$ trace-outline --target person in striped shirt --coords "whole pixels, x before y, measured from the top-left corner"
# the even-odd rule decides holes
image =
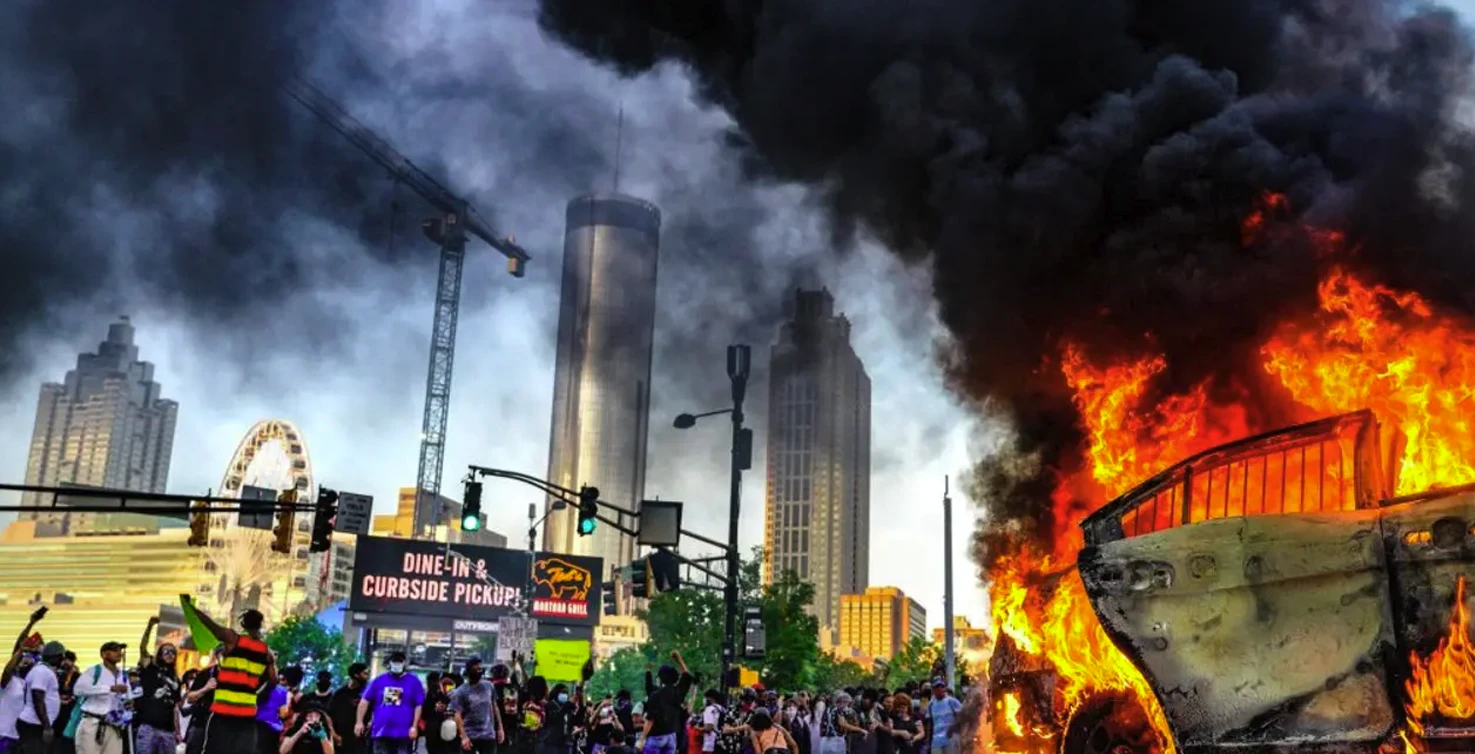
[[[273,658],[262,637],[263,614],[253,609],[244,612],[240,618],[241,631],[235,631],[220,625],[202,612],[194,610],[203,624],[224,648],[217,672],[213,699],[207,718],[203,754],[258,754],[258,728],[256,720],[258,708],[258,694],[264,688],[274,688],[278,681]]]

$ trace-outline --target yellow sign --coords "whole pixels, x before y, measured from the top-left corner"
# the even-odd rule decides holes
[[[745,667],[740,667],[739,685],[744,688],[750,688],[759,683],[759,675],[757,671],[749,669]]]
[[[582,680],[582,670],[591,658],[589,641],[576,639],[537,639],[534,646],[536,669],[536,673],[551,681],[578,682]]]

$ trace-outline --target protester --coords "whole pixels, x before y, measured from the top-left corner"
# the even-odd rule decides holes
[[[365,750],[365,742],[362,735],[355,733],[358,708],[369,680],[368,665],[357,661],[348,667],[348,682],[334,692],[329,703],[329,717],[336,754],[363,754]]]
[[[891,698],[890,723],[887,732],[890,741],[889,750],[897,754],[923,754],[923,744],[926,740],[925,728],[922,721],[915,715],[913,700],[905,693],[897,693]]]
[[[929,733],[931,754],[953,754],[952,737],[954,721],[962,706],[961,702],[949,694],[946,682],[940,678],[933,681],[932,685],[933,697],[927,708],[927,718]]]
[[[771,714],[766,707],[759,706],[754,710],[749,723],[751,731],[751,749],[758,754],[777,754],[797,751],[797,745],[785,727],[775,724]]]
[[[217,680],[219,665],[224,655],[224,646],[218,645],[211,651],[211,665],[198,673],[187,687],[181,706],[181,713],[186,719],[185,741],[186,745],[185,754],[202,754],[215,690],[218,684]]]
[[[110,641],[103,644],[100,649],[101,663],[81,672],[73,690],[78,700],[78,712],[74,714],[73,738],[78,754],[123,754],[131,717],[127,709],[124,696],[130,691],[125,672],[120,665],[125,647],[122,643]]]
[[[178,709],[181,699],[181,683],[176,673],[177,648],[173,644],[165,643],[160,646],[154,661],[140,671],[140,686],[143,694],[135,704],[138,726],[135,742],[134,754],[175,754],[179,732]]]
[[[682,703],[690,691],[694,681],[680,653],[673,650],[669,656],[679,666],[679,670],[668,665],[662,665],[657,674],[660,682],[659,688],[652,682],[651,673],[647,670],[645,682],[647,695],[645,710],[648,726],[643,750],[644,754],[677,754],[677,733],[685,718],[682,712]]]
[[[64,654],[59,676],[60,686],[59,690],[61,707],[53,728],[54,733],[51,748],[51,754],[75,754],[75,747],[72,740],[63,734],[74,712],[76,704],[74,693],[74,685],[77,677],[76,654],[68,649]]]
[[[315,676],[312,688],[302,690],[292,704],[293,718],[295,722],[297,716],[302,715],[311,710],[316,709],[325,716],[324,725],[329,734],[336,742],[337,736],[331,715],[331,707],[334,694],[332,686],[333,680],[333,673],[328,670],[321,670]]]
[[[280,674],[279,681],[257,695],[258,702],[256,720],[258,726],[257,743],[259,754],[275,754],[279,746],[285,726],[291,717],[292,704],[303,677],[303,672],[300,667],[292,666],[283,669]]]
[[[450,699],[450,708],[456,724],[461,750],[477,754],[492,754],[504,739],[502,717],[496,703],[496,687],[483,677],[483,664],[480,658],[473,657],[467,660],[464,670],[465,683],[452,693]]]
[[[25,677],[23,698],[24,702],[16,723],[16,728],[21,749],[26,754],[48,754],[54,739],[54,725],[61,706],[58,672],[64,660],[65,648],[60,642],[52,641],[44,645],[41,654],[41,662],[35,664]]]
[[[700,750],[703,754],[712,754],[716,751],[716,747],[720,732],[725,710],[722,704],[723,696],[721,692],[713,688],[705,691],[704,696],[704,706],[699,722],[699,727],[702,733],[702,738]]]
[[[314,705],[297,717],[292,725],[288,727],[277,748],[275,754],[336,754],[326,714]]]
[[[427,754],[452,754],[460,747],[454,720],[449,711],[450,694],[446,687],[449,674],[444,676],[437,672],[430,672],[425,679],[426,695],[421,718],[421,731]]]
[[[413,754],[426,693],[419,678],[406,672],[406,654],[402,651],[395,651],[389,656],[388,669],[370,682],[358,706],[354,731],[357,736],[369,738],[372,754]]]
[[[221,626],[207,615],[193,609],[191,597],[185,596],[181,600],[224,648],[216,677],[203,744],[203,754],[258,754],[257,694],[263,689],[275,686],[277,682],[275,662],[262,637],[263,614],[254,609],[245,610],[240,619],[241,632]]]

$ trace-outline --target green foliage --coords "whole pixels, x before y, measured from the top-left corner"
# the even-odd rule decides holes
[[[613,694],[623,689],[629,691],[636,701],[644,698],[644,675],[648,661],[646,654],[641,648],[627,647],[616,651],[607,659],[600,663],[589,683],[590,696],[597,699],[608,693]]]
[[[868,685],[876,685],[877,678],[857,662],[837,658],[827,653],[821,653],[815,662],[812,675],[812,688],[818,690],[831,690]]]
[[[676,650],[681,652],[691,672],[697,675],[702,684],[714,684],[719,675],[724,615],[722,597],[717,592],[695,589],[685,589],[677,591],[661,593],[652,598],[644,616],[651,636],[642,650],[648,661],[658,665],[668,662],[670,652]]]
[[[943,660],[943,650],[941,646],[921,637],[914,637],[891,658],[883,675],[882,680],[887,687],[893,688],[934,677],[934,666]]]
[[[312,617],[291,616],[280,622],[266,634],[265,640],[269,648],[277,653],[278,668],[301,664],[305,673],[310,675],[324,669],[332,671],[339,682],[346,678],[347,667],[358,659],[357,648],[347,641],[339,630],[326,628]]]
[[[814,599],[814,589],[811,583],[803,581],[792,571],[783,571],[774,582],[763,587],[760,603],[766,639],[766,652],[763,661],[755,663],[766,687],[788,690],[808,687],[813,681],[814,669],[819,656],[817,619],[807,612]]]

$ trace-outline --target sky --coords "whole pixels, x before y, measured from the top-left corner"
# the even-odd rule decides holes
[[[658,298],[647,496],[685,501],[687,528],[720,538],[726,521],[727,437],[720,424],[680,432],[670,425],[675,413],[725,407],[724,347],[731,341],[752,344],[755,362],[751,419],[761,449],[743,489],[742,543],[760,543],[763,523],[764,368],[784,295],[794,284],[826,285],[853,324],[853,344],[872,380],[871,584],[898,586],[923,604],[934,627],[943,621],[942,500],[945,476],[964,474],[998,429],[966,410],[946,389],[932,355],[941,336],[924,268],[906,266],[865,238],[838,243],[803,187],[749,182],[724,140],[731,123],[726,114],[696,104],[687,74],[671,65],[631,80],[601,68],[547,39],[534,22],[532,2],[441,1],[387,9],[345,25],[352,44],[371,52],[380,75],[372,86],[330,88],[334,97],[417,163],[439,171],[533,255],[525,279],[506,276],[500,255],[478,243],[468,250],[442,489],[459,498],[459,478],[470,463],[543,475],[547,465],[564,203],[581,192],[613,188],[616,119],[623,109],[619,189],[661,205],[665,215]],[[79,352],[93,350],[117,315],[132,317],[142,358],[155,364],[164,395],[180,403],[169,492],[198,493],[217,486],[235,447],[252,424],[263,418],[291,419],[305,435],[318,484],[375,496],[377,513],[392,509],[398,488],[415,483],[437,252],[414,231],[400,236],[407,260],[391,265],[365,248],[367,235],[306,212],[280,218],[310,279],[280,298],[221,285],[207,294],[223,297],[254,293],[260,304],[246,319],[224,322],[135,284],[151,270],[138,264],[106,295],[52,312],[48,325],[26,335],[24,366],[0,386],[0,480],[21,482],[40,383],[60,380]],[[975,508],[953,484],[956,612],[982,624],[986,600],[967,555]],[[521,547],[532,488],[489,479],[484,496],[488,526]],[[427,93],[427,82],[482,80],[487,93],[462,97]],[[115,251],[147,259],[146,240]],[[428,209],[406,200],[412,226]],[[145,205],[116,221],[138,222]]]

